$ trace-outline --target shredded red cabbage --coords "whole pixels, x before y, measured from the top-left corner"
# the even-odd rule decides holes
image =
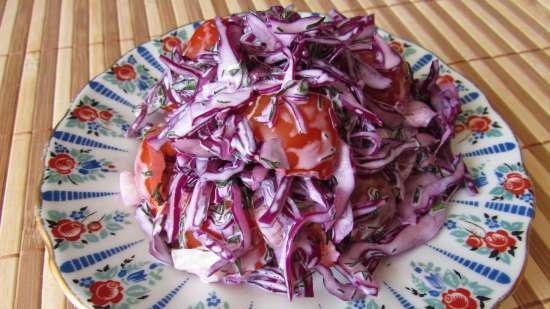
[[[445,201],[462,185],[473,188],[461,157],[452,155],[449,144],[455,119],[460,110],[457,91],[452,83],[438,83],[439,65],[435,60],[426,80],[413,80],[408,65],[375,31],[374,16],[346,17],[334,10],[326,16],[301,17],[290,9],[277,6],[262,12],[251,12],[210,21],[217,32],[217,42],[192,59],[179,47],[161,59],[167,69],[163,79],[150,90],[129,133],[143,137],[134,173],[125,172],[120,176],[124,203],[137,206],[136,217],[151,241],[150,252],[160,261],[200,276],[203,280],[235,284],[245,283],[288,296],[313,296],[313,273],[318,273],[329,292],[346,301],[378,293],[374,272],[381,259],[411,249],[433,238],[446,218]],[[319,128],[307,111],[308,104],[318,104],[318,111],[327,111],[331,131],[322,131],[322,138],[332,143],[327,156],[307,158],[305,148],[321,152],[308,141],[291,149],[286,139],[303,136],[309,139]],[[258,132],[277,132],[285,121],[295,126],[291,137],[260,137]],[[244,110],[257,107],[261,96],[271,96],[257,116],[252,117]],[[290,151],[303,155],[292,158]],[[310,100],[313,93],[318,97],[316,102]],[[323,170],[316,168],[326,160]]]

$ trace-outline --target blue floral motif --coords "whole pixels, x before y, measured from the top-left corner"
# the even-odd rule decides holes
[[[80,163],[80,166],[79,173],[86,175],[90,173],[90,171],[101,168],[102,166],[101,162],[100,162],[97,160],[90,160],[88,161],[87,161]],[[106,169],[107,170],[102,169],[101,171],[103,172],[107,172],[110,170]]]
[[[201,301],[194,305],[191,305],[183,309],[196,309],[203,308],[224,309],[230,309],[231,307],[228,302],[221,299],[216,295],[216,292],[210,292],[206,298],[202,301]],[[252,308],[253,304],[253,302],[251,302],[250,308]]]
[[[141,91],[147,90],[149,86],[146,81],[144,81],[141,77],[138,81],[138,89]]]
[[[97,160],[89,160],[91,161],[82,162],[81,165],[82,168],[90,170],[90,169],[94,169],[102,167],[102,164]]]
[[[486,174],[484,170],[485,166],[485,163],[482,164],[478,166],[469,166],[469,171],[471,175],[473,178],[474,183],[477,188],[481,188],[486,185],[488,184],[488,179]]]
[[[117,214],[113,217],[114,221],[119,222],[123,222],[125,218],[125,215],[121,213],[115,213]]]
[[[473,138],[480,140],[478,139],[484,139],[482,138],[486,135],[482,132],[472,132],[471,135]]]
[[[79,220],[84,218],[85,216],[83,211],[72,211],[70,215],[71,218],[75,220]]]
[[[127,60],[128,63],[133,65],[137,63],[137,62],[134,56],[132,55],[130,55]]]
[[[360,299],[355,301],[354,300],[353,307],[353,308],[360,309],[364,309],[366,308],[366,304],[364,299]]]
[[[481,171],[479,174],[479,176],[474,178],[474,183],[477,188],[480,188],[488,184],[487,176],[486,176],[485,172]]]
[[[455,229],[457,226],[456,221],[449,219],[445,224],[446,228],[450,230]]]
[[[364,298],[355,300],[351,301],[348,301],[346,306],[345,309],[383,309],[387,307],[385,306],[377,303],[377,302],[370,298]]]
[[[95,122],[88,122],[87,125],[88,129],[93,132],[95,132],[99,129],[99,125]]]
[[[54,149],[55,153],[69,153],[69,149],[61,144],[57,143],[54,144]]]
[[[496,219],[497,218],[491,217],[486,217],[485,224],[485,225],[491,229],[495,229],[500,227],[500,225]]]
[[[78,281],[78,285],[82,287],[88,288],[96,281],[91,277],[85,277],[79,280]]]
[[[122,270],[118,272],[117,276],[120,278],[125,277],[127,275],[127,271],[126,269],[122,269]]]
[[[208,298],[206,299],[208,307],[216,307],[221,301],[217,296],[215,292],[211,292],[213,293],[210,293]]]
[[[130,125],[128,124],[123,124],[121,127],[122,131],[124,132],[128,132],[129,128],[130,130]]]
[[[424,277],[429,284],[433,287],[438,290],[440,290],[444,288],[444,284],[442,280],[437,273],[431,273],[430,274]]]
[[[156,263],[152,263],[149,265],[149,269],[152,269],[150,270],[154,269],[160,265]]]
[[[441,292],[436,290],[432,290],[428,291],[428,294],[431,296],[435,297],[439,296]]]
[[[533,194],[523,194],[525,195],[521,195],[520,198],[523,201],[530,204],[533,204],[534,200],[534,198]]]
[[[127,278],[127,279],[129,282],[133,282],[135,283],[143,281],[146,279],[147,275],[145,272],[145,270],[140,270],[130,274]]]
[[[466,88],[466,86],[461,82],[463,81],[457,80],[455,80],[455,85],[458,91],[461,92],[467,91],[470,89]]]

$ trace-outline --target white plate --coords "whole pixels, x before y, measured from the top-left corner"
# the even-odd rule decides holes
[[[202,283],[195,277],[156,263],[148,253],[148,244],[129,210],[122,207],[119,195],[118,171],[131,170],[139,141],[124,138],[123,133],[134,118],[132,111],[165,69],[158,60],[164,45],[174,40],[186,41],[198,22],[170,32],[161,39],[150,41],[132,50],[117,61],[112,67],[89,82],[75,99],[66,115],[56,128],[49,143],[42,192],[42,203],[39,213],[53,271],[67,295],[81,308],[188,308],[261,309],[302,308],[352,309],[397,308],[490,308],[509,293],[522,270],[526,255],[526,234],[533,215],[533,195],[530,182],[525,172],[517,142],[509,127],[494,110],[478,88],[446,65],[440,64],[443,77],[455,83],[459,90],[463,111],[455,125],[460,132],[453,140],[453,151],[461,153],[480,190],[479,194],[471,196],[461,189],[453,198],[448,221],[437,237],[428,243],[402,255],[384,260],[375,275],[381,287],[378,298],[347,302],[341,301],[329,294],[317,283],[316,298],[297,298],[290,304],[285,296],[274,295],[250,287],[231,287]],[[379,30],[395,49],[400,50],[418,78],[427,75],[430,62],[437,57],[420,47]]]

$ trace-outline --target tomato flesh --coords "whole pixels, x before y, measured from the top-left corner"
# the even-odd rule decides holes
[[[160,132],[160,128],[156,128],[147,133],[140,145],[134,168],[136,180],[139,192],[144,196],[148,198],[150,206],[157,208],[163,206],[160,201],[166,201],[168,197],[168,190],[167,185],[171,176],[173,163],[176,153],[175,149],[169,143],[165,143],[158,151],[148,143],[147,138],[155,135]]]
[[[191,59],[196,60],[200,54],[204,52],[213,48],[218,40],[218,32],[215,23],[215,21],[211,19],[203,23],[197,28],[188,42],[185,52],[186,56]]]
[[[331,121],[329,112],[330,102],[325,96],[310,92],[308,102],[295,103],[297,108],[303,119],[305,127],[305,132],[300,132],[290,108],[280,97],[276,98],[277,110],[277,115],[271,128],[267,123],[259,122],[257,119],[270,103],[272,96],[268,95],[259,96],[254,102],[247,107],[244,113],[249,121],[257,142],[263,142],[270,139],[280,139],[290,167],[285,171],[287,175],[315,176],[321,179],[328,179],[333,175],[337,158],[337,152],[339,141],[338,134]]]

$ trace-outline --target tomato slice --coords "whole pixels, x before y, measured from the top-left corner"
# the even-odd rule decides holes
[[[202,243],[194,237],[193,232],[189,231],[185,231],[184,233],[185,243],[185,248],[190,249],[192,249],[203,246],[202,245]]]
[[[218,32],[215,23],[213,19],[206,21],[199,26],[195,31],[190,39],[187,43],[186,49],[184,53],[187,57],[191,59],[196,60],[199,55],[205,51],[212,49],[218,41]]]
[[[174,148],[168,143],[163,144],[161,148],[157,150],[148,143],[147,138],[160,133],[160,128],[155,128],[146,134],[141,143],[135,163],[135,178],[140,194],[147,197],[151,206],[156,207],[162,206],[162,202],[167,200],[168,194],[167,185],[171,176],[172,166],[176,152]]]
[[[275,138],[280,139],[284,148],[290,167],[285,171],[289,175],[314,176],[323,179],[328,179],[333,175],[337,158],[337,152],[339,141],[338,133],[332,124],[329,112],[330,102],[325,96],[315,93],[309,93],[309,101],[295,104],[304,121],[305,132],[300,132],[297,126],[292,112],[288,105],[283,103],[283,98],[276,98],[277,110],[278,115],[271,128],[266,123],[260,122],[256,119],[270,103],[272,96],[264,95],[259,97],[245,109],[244,113],[249,121],[257,141],[262,142]]]

